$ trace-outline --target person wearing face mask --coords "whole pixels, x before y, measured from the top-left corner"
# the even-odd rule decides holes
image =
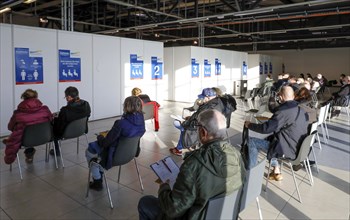
[[[278,106],[272,117],[264,123],[260,124],[251,123],[250,121],[245,121],[244,125],[248,129],[258,133],[265,134],[274,133],[265,139],[261,139],[253,137],[248,138],[249,154],[249,167],[252,168],[257,164],[257,159],[259,150],[266,152],[268,159],[272,161],[271,166],[275,168],[272,173],[270,173],[268,178],[272,180],[281,181],[283,178],[280,172],[278,161],[270,159],[282,157],[293,159],[295,159],[298,151],[304,138],[307,134],[308,120],[308,115],[303,109],[298,106],[299,103],[294,100],[294,90],[289,86],[283,86],[279,94],[280,106]]]

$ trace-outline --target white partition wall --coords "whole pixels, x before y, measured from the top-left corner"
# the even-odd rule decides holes
[[[50,108],[53,112],[58,110],[56,96],[57,98],[57,51],[56,47],[57,37],[57,32],[53,30],[40,29],[22,26],[13,26],[13,50],[16,50],[16,48],[25,48],[29,49],[29,56],[42,57],[43,75],[43,83],[35,84],[36,83],[20,84],[16,84],[14,94],[15,102],[15,106],[17,106],[21,100],[20,97],[24,90],[28,88],[34,89],[38,92],[39,98],[42,102]],[[15,68],[12,72],[15,78]],[[13,58],[16,56],[15,54]]]
[[[58,91],[58,97],[64,97],[64,90],[69,86],[73,86],[78,88],[80,98],[89,101],[90,105],[94,105],[92,97],[93,96],[92,83],[92,35],[74,32],[58,31],[58,50],[69,50],[71,55],[80,58],[80,73],[78,73],[81,77],[80,81],[59,82]],[[57,100],[59,101],[57,105],[62,106],[66,105],[66,100],[62,98]],[[92,117],[89,119],[94,119],[94,112],[92,112]]]
[[[0,24],[0,136],[3,136],[9,133],[7,126],[14,109],[14,99],[15,101],[14,92],[14,77],[12,73],[13,71],[13,60],[12,39],[11,41],[12,36],[11,31],[12,33],[12,26],[8,25]],[[18,100],[21,97],[17,97]]]
[[[93,37],[93,47],[92,51],[93,59],[93,79],[92,83],[93,89],[93,99],[92,112],[94,116],[94,119],[99,119],[113,116],[122,114],[121,108],[122,102],[120,81],[121,83],[120,60],[120,38],[116,37],[101,36],[95,35]]]
[[[221,50],[209,48],[197,47],[174,47],[172,48],[166,48],[164,54],[166,62],[166,71],[169,71],[169,88],[173,88],[173,90],[169,91],[169,99],[171,100],[189,102],[193,102],[201,92],[203,88],[210,87],[218,87],[225,93],[233,94],[233,81],[242,79],[242,75],[243,61],[248,65],[248,58],[247,53],[241,52]],[[198,75],[193,74],[193,68],[198,64],[199,66],[198,71]],[[193,58],[195,60],[195,64],[191,63]]]
[[[67,105],[64,96],[64,90],[70,85],[78,88],[82,99],[86,100],[91,104],[92,113],[90,120],[116,116],[122,114],[122,104],[125,97],[131,95],[131,88],[138,86],[153,99],[162,104],[165,94],[162,90],[167,88],[167,74],[166,78],[163,69],[164,64],[163,49],[163,43],[139,40],[125,39],[114,37],[56,30],[12,25],[0,24],[0,102],[1,106],[0,113],[0,135],[4,136],[10,133],[7,129],[7,124],[20,99],[21,94],[25,89],[30,88],[37,90],[41,101],[50,108],[52,112],[58,111],[62,106]],[[130,54],[135,54],[143,63],[143,78],[131,80],[130,73]],[[158,76],[154,77],[156,72]]]

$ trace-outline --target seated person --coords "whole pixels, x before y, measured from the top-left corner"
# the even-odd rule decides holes
[[[151,100],[147,94],[142,94],[142,90],[136,87],[132,89],[132,95],[135,96],[139,96],[137,97],[141,98],[142,102],[145,103],[151,102]]]
[[[297,79],[293,76],[290,76],[288,81],[288,85],[292,87],[294,91],[297,91],[300,87],[301,86],[297,83]]]
[[[207,109],[205,108],[201,108],[199,107],[205,104],[211,100],[217,97],[216,91],[211,88],[206,88],[204,89],[203,89],[201,94],[198,95],[198,100],[197,98],[196,102],[198,106],[197,112],[202,110],[199,109]],[[176,155],[181,156],[182,154],[183,144],[182,146],[183,133],[184,129],[182,124],[186,122],[181,122],[177,120],[174,120],[173,125],[180,130],[180,135],[178,143],[176,147],[172,148],[170,148],[170,152]],[[198,114],[194,114],[186,119],[187,120]]]
[[[276,92],[278,92],[282,86],[286,85],[287,84],[288,84],[289,75],[290,74],[286,73],[284,75],[283,73],[283,77],[280,73],[278,76],[278,81],[273,84],[273,88],[272,90]]]
[[[234,98],[230,95],[225,94],[219,97],[216,93],[212,88],[205,88],[199,96],[197,97],[203,100],[201,104],[196,112],[181,123],[180,121],[176,120],[174,122],[174,126],[180,130],[180,135],[177,147],[170,149],[170,152],[176,155],[181,156],[182,154],[183,144],[185,144],[185,147],[194,147],[198,143],[196,130],[193,125],[196,122],[198,115],[201,112],[207,109],[215,109],[222,113],[226,118],[226,124],[227,128],[230,127],[230,123],[231,117],[232,112],[236,110],[236,102]],[[183,136],[186,135],[186,138]]]
[[[142,104],[141,99],[135,96],[130,96],[125,99],[123,106],[123,114],[121,119],[116,120],[111,130],[108,132],[106,137],[99,135],[97,137],[97,141],[98,145],[90,145],[86,150],[86,158],[89,166],[91,159],[99,157],[104,150],[102,161],[106,161],[106,164],[101,165],[107,169],[112,167],[113,156],[115,151],[118,146],[118,142],[121,137],[133,137],[142,136],[145,132],[145,126],[143,114],[142,109]],[[102,178],[103,170],[99,170],[99,166],[95,164],[91,164],[91,173],[93,178],[93,182],[90,182],[89,188],[95,190],[100,191],[103,187],[102,182]]]
[[[269,120],[262,124],[257,124],[246,121],[245,123],[245,127],[255,132],[265,134],[274,133],[265,140],[253,137],[250,137],[248,141],[249,151],[249,167],[252,168],[257,164],[258,151],[261,150],[267,153],[267,158],[275,163],[271,163],[271,165],[274,169],[272,173],[269,174],[269,179],[279,181],[281,181],[283,178],[280,172],[277,160],[271,160],[273,158],[278,158],[283,156],[286,158],[295,159],[302,142],[307,133],[308,120],[308,116],[302,108],[298,107],[298,103],[294,99],[294,90],[289,86],[282,86],[279,96],[281,104]]]
[[[131,93],[132,93],[133,96],[138,96],[142,101],[143,105],[153,105],[154,119],[155,132],[159,130],[159,113],[158,113],[160,105],[155,101],[151,101],[151,100],[148,95],[144,94],[142,94],[142,90],[140,88],[134,87],[136,88],[133,88]]]
[[[200,149],[188,153],[185,158],[172,190],[167,182],[161,184],[158,191],[158,198],[150,195],[141,198],[138,205],[139,216],[139,220],[158,219],[204,219],[209,199],[219,195],[228,195],[241,187],[244,179],[244,167],[240,152],[226,140],[226,121],[224,115],[216,110],[212,109],[208,109],[199,113],[197,126],[198,132],[198,138],[202,145]]]
[[[323,105],[327,105],[325,104],[331,103],[332,109],[331,113],[331,117],[339,116],[340,112],[340,108],[338,107],[344,106],[348,104],[350,100],[349,101],[350,95],[350,76],[345,76],[343,79],[343,84],[340,89],[339,91],[333,93],[331,98],[329,100],[322,104]]]
[[[55,148],[57,156],[61,154],[60,153],[58,145],[58,141],[62,136],[67,125],[71,122],[75,120],[90,116],[91,112],[90,106],[88,102],[79,98],[79,92],[77,88],[71,86],[66,88],[65,93],[65,98],[67,102],[67,105],[61,108],[57,117],[54,118],[53,130],[55,138],[54,142],[55,144]],[[54,151],[52,148],[49,153],[54,156]],[[89,132],[87,129],[85,133]],[[88,126],[85,127],[88,129]]]
[[[339,78],[339,82],[341,86],[344,85],[344,78],[346,77],[345,74],[341,74]]]
[[[21,146],[22,141],[22,137],[26,126],[46,122],[52,120],[52,114],[48,107],[42,104],[42,102],[38,99],[38,95],[37,91],[31,89],[27,89],[22,93],[21,98],[23,101],[19,103],[18,107],[14,112],[8,124],[8,128],[12,133],[8,138],[3,140],[3,142],[6,146],[4,160],[6,164],[12,164],[16,158],[16,155]],[[33,160],[33,157],[35,153],[35,148],[26,148],[24,152],[26,158],[26,162],[30,164]]]
[[[306,87],[302,87],[302,88],[295,92],[295,96],[294,100],[298,102],[299,103],[299,107],[303,108],[304,111],[308,114],[309,120],[309,126],[311,126],[311,124],[317,121],[317,109],[313,106],[311,95],[309,91]]]
[[[320,92],[323,93],[327,84],[328,84],[328,80],[321,74],[317,74],[315,81],[317,81],[319,84],[321,88],[320,87]]]

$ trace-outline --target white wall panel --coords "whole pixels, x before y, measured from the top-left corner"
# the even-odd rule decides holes
[[[216,54],[215,58],[218,58],[221,63],[221,75],[217,76],[217,87],[218,87],[225,93],[232,94],[233,92],[233,82],[232,78],[233,61],[232,63],[233,57],[233,51],[223,50],[215,50],[215,54]],[[214,69],[215,67],[215,59],[214,61]]]
[[[107,117],[111,117],[122,114],[121,107],[122,102],[121,99],[121,89],[123,85],[121,81],[120,60],[120,38],[116,37],[101,36],[97,35],[93,35],[93,99],[92,114],[94,115],[94,119],[99,119]]]
[[[73,86],[78,88],[80,98],[85,100],[89,102],[91,107],[94,105],[93,98],[92,73],[92,52],[92,35],[74,32],[58,31],[58,48],[56,52],[56,57],[60,49],[68,50],[72,53],[77,53],[81,60],[81,82],[60,82],[58,88],[58,101],[59,107],[66,105],[66,101],[67,100],[63,99],[64,95],[64,90],[69,86]],[[58,67],[56,67],[56,76],[58,80]],[[94,113],[92,112],[90,119],[94,119]]]
[[[165,89],[165,82],[167,82],[167,79],[164,75],[164,68],[163,43],[159,42],[147,41],[143,41],[144,47],[143,46],[145,59],[144,72],[144,79],[142,85],[142,89],[151,99],[152,100],[156,100],[161,106],[163,103],[164,98],[165,100],[166,95],[164,91]],[[151,58],[156,56],[159,60],[158,62],[163,62],[163,77],[162,79],[152,80],[152,69]]]
[[[191,77],[190,86],[190,91],[191,91],[188,96],[187,94],[188,102],[193,102],[198,98],[198,94],[202,93],[202,89],[208,87],[213,87],[211,86],[207,86],[202,83],[204,76],[204,59],[209,56],[205,54],[203,54],[205,48],[199,47],[195,47],[191,46],[191,56],[189,60],[189,61],[191,65],[191,59],[194,58],[199,64],[199,77],[197,78],[193,78]],[[189,75],[191,76],[191,66],[190,64],[190,69]],[[214,81],[216,87],[216,80],[215,82]]]
[[[12,26],[4,24],[0,24],[0,136],[4,136],[10,133],[7,128],[8,123],[13,112],[16,108],[14,101],[14,84],[13,65],[14,67],[13,61],[12,38]],[[21,97],[17,97],[18,100]]]
[[[28,88],[34,89],[38,92],[39,98],[43,103],[49,107],[52,112],[58,111],[57,100],[57,59],[58,55],[57,48],[57,31],[48,29],[34,28],[22,26],[13,26],[13,54],[16,47],[17,48],[29,48],[30,52],[34,51],[38,52],[38,56],[43,58],[43,84],[31,84],[15,85],[15,90],[14,94],[15,102],[16,107],[21,100],[20,97],[24,90]],[[13,69],[13,76],[15,80],[15,69]]]
[[[173,54],[174,58],[174,100],[176,101],[193,102],[196,95],[191,91],[191,79],[192,81],[191,72],[191,48],[189,47],[176,47]]]
[[[138,87],[142,89],[143,93],[148,94],[147,87],[144,87],[144,80],[140,79],[136,79],[132,80],[130,77],[130,54],[137,54],[139,60],[143,60],[144,62],[144,77],[145,75],[145,63],[144,48],[143,41],[141,40],[129,39],[125,38],[121,38],[121,82],[124,83],[124,88],[121,93],[121,97],[122,97],[121,103],[123,103],[124,99],[129,96],[131,95],[131,91],[134,87]]]
[[[175,85],[174,74],[174,58],[173,54],[174,50],[173,46],[168,48],[164,48],[164,76],[167,77],[163,80],[165,80],[164,88],[163,93],[164,91],[164,96],[165,100],[174,100],[174,89]]]

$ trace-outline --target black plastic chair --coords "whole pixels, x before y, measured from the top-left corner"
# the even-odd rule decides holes
[[[118,184],[120,180],[121,169],[121,166],[126,164],[130,162],[132,160],[134,160],[139,180],[142,192],[144,189],[137,162],[136,159],[140,152],[140,136],[137,137],[128,138],[126,137],[121,137],[114,153],[113,161],[112,163],[112,167],[117,166],[119,166],[118,179]],[[103,157],[101,162],[96,162],[92,160],[89,165],[89,171],[88,182],[86,196],[87,198],[89,194],[89,185],[91,173],[91,165],[94,164],[98,165],[101,169],[105,169],[103,165],[104,164],[106,159],[107,158]],[[107,181],[106,174],[102,174],[106,187],[111,208],[113,209],[113,205],[110,192]]]
[[[64,167],[64,164],[62,154],[61,145],[61,141],[64,140],[70,139],[77,138],[77,155],[79,152],[79,137],[83,135],[84,135],[86,139],[87,145],[88,147],[88,139],[86,133],[88,124],[87,126],[88,117],[83,117],[85,118],[78,119],[70,122],[66,127],[61,138],[61,139],[58,140],[60,153],[61,162],[63,167]],[[56,157],[56,152],[54,147],[55,160],[57,160]]]
[[[34,147],[41,145],[46,144],[46,153],[48,149],[48,143],[51,147],[51,144],[53,140],[53,129],[52,125],[50,121],[40,123],[26,126],[26,127],[23,134],[21,146],[25,148]],[[18,152],[17,154],[17,161],[19,169],[21,181],[23,179],[21,167],[19,156]],[[10,166],[10,170],[12,170],[12,163]],[[46,155],[46,161],[48,161],[47,158],[47,152]],[[56,163],[56,169],[57,167],[57,161]]]

